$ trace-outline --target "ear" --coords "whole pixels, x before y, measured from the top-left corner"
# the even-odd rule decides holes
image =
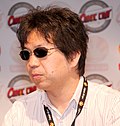
[[[76,52],[72,54],[69,60],[70,66],[72,67],[76,67],[78,64],[81,54],[80,52]]]

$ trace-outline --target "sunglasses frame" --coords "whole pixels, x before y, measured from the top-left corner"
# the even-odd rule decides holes
[[[36,48],[32,51],[30,51],[30,50],[26,48],[20,51],[19,56],[20,54],[21,59],[26,61],[29,60],[29,59],[33,52],[34,56],[36,56],[38,58],[43,58],[47,56],[49,52],[49,50],[58,49],[56,48],[51,48],[47,49],[46,47],[38,47]],[[37,48],[38,49],[46,52],[43,53],[46,53],[42,56],[38,55],[36,55],[40,53],[36,52]],[[28,58],[25,59],[25,57],[28,57],[24,55],[23,57],[23,52],[26,51],[27,51],[29,55]]]

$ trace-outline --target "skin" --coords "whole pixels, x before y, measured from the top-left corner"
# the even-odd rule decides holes
[[[52,49],[54,50],[50,50],[50,54],[43,58],[37,58],[33,52],[29,59],[26,63],[26,67],[30,77],[33,82],[34,83],[35,83],[38,88],[41,89],[45,90],[47,94],[49,99],[54,106],[62,113],[63,113],[69,102],[74,93],[79,81],[79,76],[77,73],[76,69],[78,61],[80,57],[80,53],[76,53],[73,55],[73,59],[69,60],[66,59],[64,55],[61,51],[57,49]],[[38,34],[39,33],[34,30],[29,35],[27,39],[27,43],[25,44],[25,48],[26,48],[32,52],[36,47],[40,47],[53,48],[55,47],[52,40],[49,41],[52,43],[49,43],[44,39],[42,35]]]

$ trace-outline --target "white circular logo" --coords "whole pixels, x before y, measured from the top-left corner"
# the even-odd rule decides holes
[[[9,25],[11,29],[15,32],[17,31],[18,25],[20,22],[20,20],[23,15],[24,14],[28,12],[28,10],[35,8],[34,7],[28,3],[23,2],[19,2],[21,3],[18,3],[12,6],[8,13],[8,27]]]
[[[83,22],[85,25],[88,31],[95,33],[98,32],[102,31],[108,27],[111,21],[112,15],[112,8],[108,6],[105,2],[98,0],[96,1],[92,0],[88,2],[83,5],[79,12],[80,14],[80,18]]]

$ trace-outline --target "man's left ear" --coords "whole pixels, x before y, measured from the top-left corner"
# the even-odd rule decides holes
[[[71,65],[71,67],[76,67],[78,64],[81,54],[80,52],[76,52],[72,54],[70,60],[69,61]]]

